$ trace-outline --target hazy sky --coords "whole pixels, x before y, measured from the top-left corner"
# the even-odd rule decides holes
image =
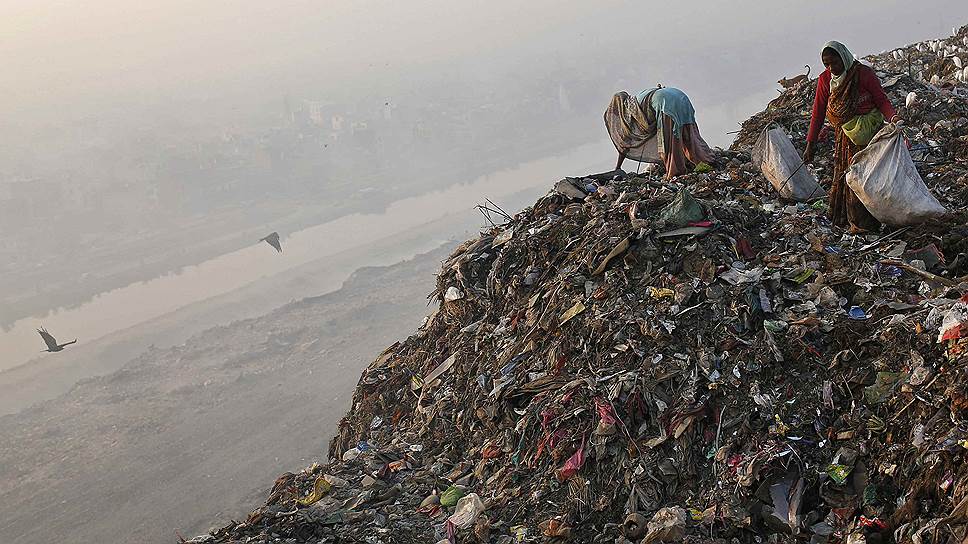
[[[155,140],[192,150],[205,128],[234,130],[258,137],[281,118],[284,98],[356,102],[358,97],[408,97],[411,108],[439,123],[438,134],[449,128],[434,109],[419,109],[425,98],[460,95],[515,104],[526,88],[554,89],[557,81],[583,83],[598,90],[572,106],[567,125],[585,141],[608,141],[600,116],[614,90],[636,91],[658,83],[683,88],[694,102],[703,136],[712,144],[727,147],[738,124],[776,95],[777,78],[799,74],[808,62],[818,74],[820,45],[833,38],[845,42],[859,56],[946,34],[968,20],[968,2],[961,0],[910,1],[902,0],[812,1],[751,0],[666,2],[602,0],[581,3],[546,0],[410,0],[399,2],[367,0],[293,1],[241,0],[87,0],[83,1],[0,0],[0,138],[0,183],[18,175],[89,187],[110,177],[139,180],[141,157],[154,158]],[[503,124],[543,138],[559,126],[515,127],[521,108],[498,108],[509,116]],[[454,151],[463,140],[442,138],[442,147],[411,161],[429,163]],[[602,157],[609,163],[615,151],[605,144]],[[501,165],[504,157],[486,156],[488,163]],[[272,122],[247,122],[260,116]]]
[[[891,0],[790,2],[774,0],[664,2],[597,0],[590,2],[471,0],[348,1],[172,0],[134,2],[127,0],[5,0],[0,7],[0,101],[0,115],[39,111],[49,114],[49,108],[110,107],[113,101],[150,103],[159,101],[218,97],[247,104],[266,93],[312,87],[336,93],[354,92],[357,85],[373,88],[459,65],[469,70],[542,69],[573,64],[574,71],[586,70],[588,61],[607,56],[627,58],[631,64],[655,63],[657,79],[671,80],[676,72],[697,78],[704,72],[723,76],[711,63],[730,68],[735,81],[709,80],[711,89],[751,81],[768,85],[782,67],[791,73],[807,62],[819,65],[816,48],[828,39],[839,39],[862,53],[950,31],[951,26],[968,21],[968,2],[953,0],[921,2]]]

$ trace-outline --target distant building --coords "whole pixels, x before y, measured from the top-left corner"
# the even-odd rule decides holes
[[[343,123],[339,105],[332,102],[308,100],[303,100],[303,115],[307,123],[319,127],[333,126],[333,130],[341,130],[343,127],[337,128],[333,125],[338,117],[340,126]]]
[[[307,111],[309,120],[314,124],[321,127],[324,123],[324,110],[326,106],[323,102],[306,101]]]

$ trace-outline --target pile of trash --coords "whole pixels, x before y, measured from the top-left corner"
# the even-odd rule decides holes
[[[953,91],[904,73],[883,72],[882,79],[896,105],[918,95],[903,111],[917,170],[950,213],[943,222],[852,236],[830,225],[823,198],[799,202],[783,201],[751,160],[751,149],[764,128],[776,123],[803,143],[814,86],[810,81],[790,89],[745,123],[731,151],[719,152],[720,168],[662,181],[658,175],[634,176],[620,171],[562,180],[534,205],[460,246],[443,265],[433,297],[439,306],[414,335],[389,347],[365,370],[330,450],[331,462],[278,477],[264,506],[240,520],[190,542],[459,542],[463,543],[582,542],[961,542],[968,533],[968,228],[965,223],[968,159],[962,146],[968,137],[968,101]],[[829,165],[818,161],[819,180],[829,179]],[[876,57],[879,71],[898,68]]]

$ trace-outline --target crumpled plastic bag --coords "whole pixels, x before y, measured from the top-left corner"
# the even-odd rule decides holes
[[[763,267],[757,267],[750,270],[745,270],[731,267],[717,277],[732,285],[735,285],[751,283],[758,283],[761,279],[764,271]]]
[[[548,519],[539,523],[539,528],[544,536],[553,538],[566,539],[571,537],[572,528],[564,521],[557,519]]]
[[[330,490],[332,486],[324,475],[318,477],[315,481],[311,493],[305,497],[297,499],[297,503],[300,505],[305,506],[311,505],[323,498]]]
[[[579,448],[564,464],[557,472],[557,477],[559,481],[566,481],[576,474],[584,464],[585,460],[584,441]]]
[[[611,406],[603,397],[596,397],[594,400],[599,417],[599,422],[594,434],[598,436],[613,436],[617,431],[616,427],[617,419]]]
[[[453,286],[447,287],[444,297],[445,302],[450,302],[464,298],[464,294],[461,290]]]
[[[447,507],[456,505],[460,499],[464,496],[465,490],[459,486],[452,485],[440,495],[440,505]]]
[[[883,223],[894,226],[912,225],[946,215],[947,211],[930,192],[917,171],[900,131],[896,125],[887,125],[873,139],[867,147],[856,153],[846,175],[847,184],[874,217]]]
[[[571,179],[566,178],[559,181],[556,185],[554,190],[558,193],[570,198],[578,200],[584,199],[587,196],[585,192],[580,189]]]
[[[826,193],[810,170],[805,166],[785,131],[779,127],[762,131],[752,150],[752,162],[759,166],[763,174],[783,198],[798,201],[807,201],[824,197]]]
[[[687,520],[687,513],[682,507],[666,507],[657,511],[648,525],[648,532],[642,541],[642,544],[650,544],[654,542],[676,542],[684,540]]]
[[[937,341],[940,343],[946,340],[955,340],[961,337],[964,333],[963,329],[968,325],[968,295],[955,303],[946,311],[941,316],[941,322],[938,327],[939,333]]]
[[[842,125],[842,129],[849,139],[856,145],[860,147],[864,147],[868,144],[884,125],[884,119],[883,115],[879,110],[875,109],[867,114],[859,115]]]
[[[682,227],[692,223],[702,221],[705,217],[705,213],[701,205],[684,186],[676,195],[659,213],[659,218],[666,226],[675,227]]]
[[[902,373],[892,372],[881,372],[877,372],[874,385],[865,387],[864,392],[865,401],[870,404],[877,404],[885,402],[894,392],[895,386],[902,377]]]
[[[448,522],[454,525],[455,528],[463,530],[472,527],[481,513],[485,511],[485,506],[478,495],[475,492],[465,496],[458,501],[455,513],[448,518]]]

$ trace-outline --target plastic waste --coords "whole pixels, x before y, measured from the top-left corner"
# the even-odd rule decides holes
[[[349,482],[346,480],[337,476],[330,474],[325,474],[324,477],[329,484],[333,487],[339,488],[348,486]]]
[[[617,174],[572,177],[575,199],[554,191],[454,250],[440,269],[433,298],[436,308],[419,329],[381,354],[364,373],[330,448],[331,464],[280,476],[265,502],[245,520],[214,531],[219,543],[239,542],[264,533],[310,541],[491,542],[555,542],[567,527],[573,542],[640,544],[651,528],[650,540],[723,541],[829,543],[856,533],[874,542],[961,542],[968,520],[950,517],[968,485],[960,464],[968,445],[968,396],[962,380],[968,361],[968,330],[958,310],[968,277],[968,226],[932,224],[857,237],[831,226],[821,199],[808,204],[784,202],[747,153],[771,122],[787,128],[795,142],[804,140],[814,90],[805,84],[784,93],[742,127],[733,150],[714,152],[725,167],[665,183]],[[892,103],[903,104],[909,91],[921,95],[903,115],[921,159],[915,166],[938,200],[959,214],[968,209],[968,163],[958,160],[968,137],[968,103],[959,98],[951,63],[909,49],[903,63],[883,54],[875,66]],[[684,184],[700,201],[705,217],[676,228],[657,219]],[[349,481],[306,509],[295,502],[312,494],[316,479],[325,472]],[[488,508],[473,522],[452,515],[467,503],[459,486],[478,493]],[[919,62],[944,67],[937,90],[917,78],[937,73]],[[832,153],[823,152],[813,166],[830,173]],[[467,295],[459,304],[443,298],[451,285]],[[354,462],[339,462],[346,449],[368,450]],[[596,183],[594,195],[579,190]]]
[[[678,227],[685,227],[691,223],[701,221],[705,218],[705,214],[701,205],[684,186],[677,193],[673,200],[660,211],[658,215],[660,220],[664,222],[667,226]]]
[[[845,484],[851,471],[851,467],[840,464],[831,464],[827,466],[826,473],[831,479],[839,485]]]
[[[687,513],[682,507],[664,507],[657,511],[651,520],[647,523],[648,531],[641,544],[650,544],[654,542],[679,542],[684,539],[687,520]]]
[[[318,501],[329,492],[332,486],[325,476],[320,476],[316,479],[311,492],[308,496],[298,499],[297,503],[302,506],[308,506],[313,504]]]
[[[448,302],[459,300],[464,298],[464,293],[456,287],[452,286],[445,291],[444,300]]]
[[[877,372],[874,384],[865,388],[864,393],[865,400],[871,404],[878,404],[883,402],[893,393],[895,384],[900,380],[902,374],[895,372],[882,372]]]
[[[341,458],[344,462],[354,461],[361,453],[360,449],[355,447],[349,449],[344,452]]]
[[[464,495],[466,490],[460,486],[452,485],[445,490],[444,492],[440,494],[440,504],[446,507],[455,506]]]
[[[422,379],[421,384],[424,387],[432,385],[435,380],[452,368],[456,360],[456,354],[452,354],[431,371],[427,376]]]
[[[565,521],[555,518],[551,518],[543,521],[539,523],[539,528],[544,536],[551,538],[556,538],[567,539],[571,537],[572,527],[568,525]]]
[[[752,151],[752,159],[781,197],[802,202],[824,197],[826,192],[819,184],[815,176],[804,164],[785,131],[781,128],[763,129]]]
[[[968,301],[960,300],[949,308],[943,315],[941,323],[939,327],[938,342],[943,342],[947,340],[954,340],[960,338],[964,334],[962,330],[968,322]]]
[[[474,492],[461,498],[456,504],[456,512],[448,518],[448,521],[458,529],[467,529],[473,526],[480,514],[485,511],[485,506],[478,495]]]
[[[582,302],[578,302],[561,315],[560,320],[560,325],[563,325],[569,321],[576,316],[580,314],[585,311],[586,307]]]
[[[563,466],[558,469],[557,474],[558,481],[564,481],[569,479],[577,473],[581,469],[584,464],[585,460],[584,444],[582,444],[574,454],[565,462]]]
[[[585,192],[580,189],[572,180],[566,178],[561,180],[556,184],[555,189],[556,192],[572,199],[583,199],[587,196]]]
[[[878,133],[867,147],[855,154],[854,161],[847,173],[846,180],[849,186],[874,217],[889,225],[899,226],[915,224],[945,216],[947,211],[930,192],[918,172],[904,143],[902,134],[896,126],[890,124]]]

